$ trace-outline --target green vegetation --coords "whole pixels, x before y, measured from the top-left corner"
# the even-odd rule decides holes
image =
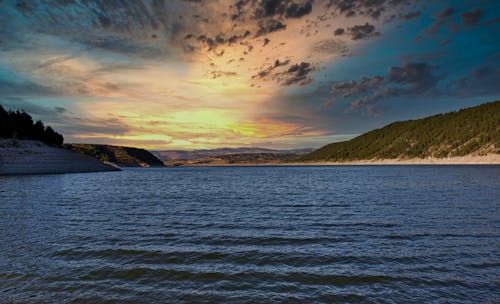
[[[143,149],[127,147],[107,145],[85,144],[65,144],[64,147],[82,154],[88,155],[98,159],[103,162],[110,162],[122,166],[140,166],[144,167],[155,166],[163,166],[163,163],[157,158],[149,152]]]
[[[5,138],[38,140],[51,145],[62,145],[64,140],[63,136],[55,131],[49,126],[45,126],[40,120],[35,122],[30,115],[23,111],[6,111],[0,104],[0,137]]]
[[[500,100],[455,112],[437,115],[421,119],[393,123],[382,128],[368,132],[351,140],[327,145],[299,158],[298,161],[345,161],[371,159],[393,159],[398,158],[403,159],[432,157],[441,158],[466,155],[470,154],[483,155],[490,153],[500,153]]]

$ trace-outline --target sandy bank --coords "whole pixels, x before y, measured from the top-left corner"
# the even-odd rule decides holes
[[[94,158],[64,149],[47,145],[39,141],[23,140],[0,139],[0,175],[35,174],[72,173],[110,171],[121,170],[108,164],[103,164]]]
[[[473,156],[471,155],[459,157],[441,158],[427,158],[423,159],[419,158],[411,159],[383,159],[361,160],[345,162],[329,162],[307,163],[292,163],[295,165],[477,165],[500,165],[500,154],[488,154],[481,156]]]

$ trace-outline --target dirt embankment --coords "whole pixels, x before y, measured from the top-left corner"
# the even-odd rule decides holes
[[[35,174],[70,173],[110,171],[117,171],[121,169],[101,162],[94,158],[87,156],[65,149],[48,145],[38,141],[24,140],[0,139],[0,175]]]

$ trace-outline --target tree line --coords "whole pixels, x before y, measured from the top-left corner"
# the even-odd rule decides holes
[[[421,119],[393,123],[382,128],[365,133],[349,141],[335,143],[327,145],[300,158],[299,161],[344,161],[370,159],[418,158],[435,157],[439,158],[461,156],[473,153],[483,154],[490,153],[500,153],[500,101],[488,103],[454,112],[436,115]]]
[[[23,111],[6,111],[0,104],[0,137],[5,138],[38,140],[51,145],[62,145],[64,140],[63,136],[55,131],[49,126],[44,126],[43,122],[39,120],[35,122],[29,114]]]

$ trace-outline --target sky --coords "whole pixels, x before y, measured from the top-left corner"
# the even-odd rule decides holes
[[[66,142],[126,145],[155,150],[236,147],[260,147],[282,149],[316,147],[344,140],[395,121],[419,118],[500,99],[500,2],[492,0],[433,1],[397,0],[188,0],[181,1],[71,0],[0,0],[0,104],[9,109],[26,111],[64,135]]]

